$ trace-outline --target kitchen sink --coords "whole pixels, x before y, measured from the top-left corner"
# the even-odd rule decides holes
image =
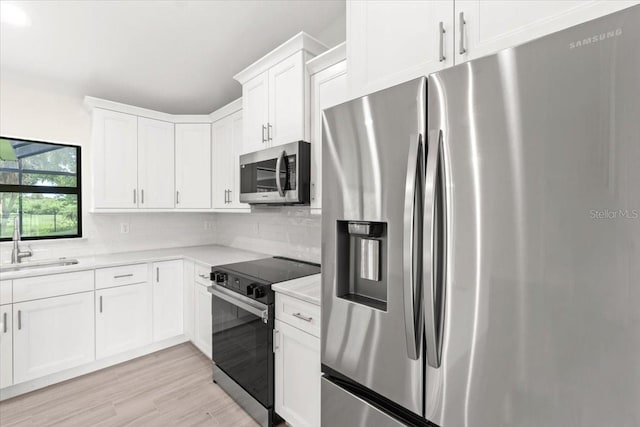
[[[58,259],[37,261],[27,262],[15,264],[4,264],[0,265],[0,273],[5,272],[19,271],[43,268],[66,266],[78,264],[79,261],[77,259],[59,258]]]

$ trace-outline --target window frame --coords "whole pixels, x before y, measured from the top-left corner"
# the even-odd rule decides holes
[[[76,195],[77,199],[77,233],[73,234],[42,236],[23,236],[23,212],[19,208],[20,228],[21,241],[55,240],[60,239],[83,238],[82,193],[82,147],[78,145],[40,140],[36,140],[0,135],[0,139],[6,139],[14,141],[26,142],[55,145],[63,147],[68,147],[76,149],[76,187],[39,186],[8,184],[4,184],[0,183],[0,193],[18,193],[22,195],[26,193],[47,194],[65,194]],[[12,237],[0,237],[0,242],[12,241]],[[46,172],[48,171],[38,171],[35,173]]]

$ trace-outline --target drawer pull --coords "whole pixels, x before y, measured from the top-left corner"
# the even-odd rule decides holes
[[[307,322],[311,322],[313,319],[312,317],[308,317],[298,312],[299,313],[293,313],[292,315],[295,317]]]
[[[209,280],[211,278],[208,275],[204,274],[199,274],[199,277],[205,279]]]
[[[6,333],[8,332],[7,316],[7,312],[6,311],[3,315],[3,332]]]
[[[134,275],[131,273],[129,274],[116,275],[115,274],[114,279],[126,278],[127,277],[131,277]]]

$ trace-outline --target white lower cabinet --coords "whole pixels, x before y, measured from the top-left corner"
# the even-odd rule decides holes
[[[94,291],[18,303],[13,305],[13,315],[14,331],[13,336],[14,384],[19,383],[91,362],[95,359],[94,310]]]
[[[97,291],[95,296],[96,326],[96,358],[102,358],[144,346],[152,342],[152,290],[150,282],[121,286]]]
[[[12,325],[12,321],[13,317],[11,304],[10,304],[0,306],[0,388],[11,386],[13,383],[13,341],[12,336],[13,332]]]
[[[286,420],[287,424],[294,427],[301,426],[320,426],[320,407],[321,403],[320,386],[321,373],[320,350],[320,339],[276,318],[274,329],[275,377],[275,408],[277,413]]]
[[[212,359],[212,295],[208,292],[207,287],[203,284],[195,282],[194,303],[195,320],[194,327],[194,344],[205,354]]]
[[[183,260],[173,260],[153,263],[153,341],[158,341],[176,336],[183,333]]]

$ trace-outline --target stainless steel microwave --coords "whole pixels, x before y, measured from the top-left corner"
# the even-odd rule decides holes
[[[252,204],[309,204],[310,198],[310,143],[303,141],[295,142],[245,154],[240,156],[240,202]]]

